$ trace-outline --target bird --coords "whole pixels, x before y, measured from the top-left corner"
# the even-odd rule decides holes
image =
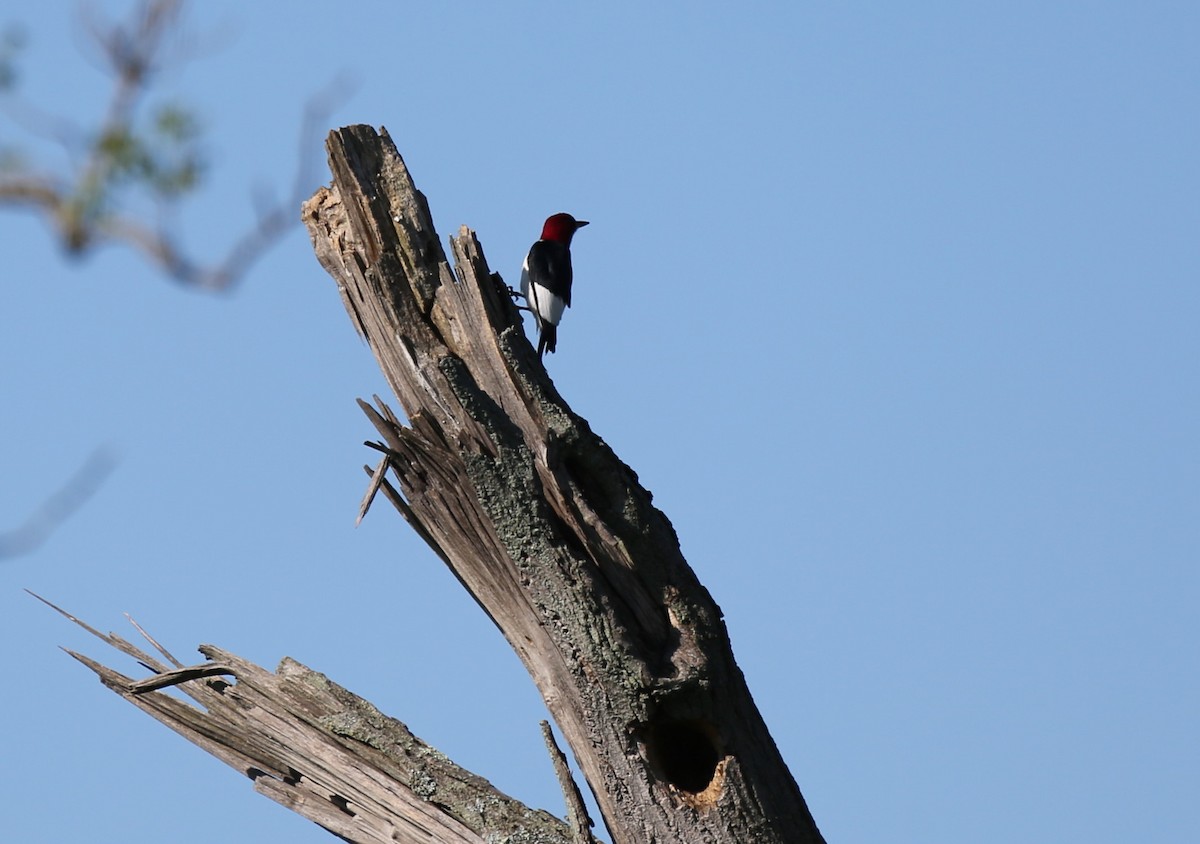
[[[557,327],[562,317],[564,308],[570,306],[573,275],[570,250],[571,240],[578,229],[588,225],[588,221],[577,220],[569,213],[555,213],[545,220],[540,239],[533,244],[523,263],[521,277],[521,293],[534,316],[539,336],[537,351],[540,359],[546,352],[555,353],[557,338]]]

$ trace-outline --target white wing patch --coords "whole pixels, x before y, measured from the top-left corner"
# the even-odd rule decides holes
[[[539,323],[544,322],[557,326],[560,322],[565,308],[565,304],[562,298],[549,292],[545,287],[531,283],[528,271],[528,260],[527,257],[522,267],[520,290],[527,303],[537,316]]]
[[[535,310],[541,321],[557,326],[561,320],[565,306],[563,299],[551,293],[544,286],[533,284],[531,288],[532,300],[530,304]]]

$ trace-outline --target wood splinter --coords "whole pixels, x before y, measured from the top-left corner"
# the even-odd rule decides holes
[[[572,775],[565,755],[558,745],[548,721],[542,720],[539,725],[567,806],[567,818],[575,844],[596,844],[597,840],[591,832],[594,823],[588,813],[581,793]]]

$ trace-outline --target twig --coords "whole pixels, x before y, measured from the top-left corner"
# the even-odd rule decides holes
[[[20,526],[0,534],[0,560],[26,554],[41,546],[54,531],[92,497],[115,467],[117,462],[113,450],[105,445],[97,448],[60,488],[48,497]]]
[[[232,667],[219,663],[209,662],[193,666],[181,667],[174,670],[162,672],[143,680],[132,683],[128,688],[129,692],[133,694],[142,694],[181,684],[192,680],[221,675],[232,676],[234,672]]]
[[[364,466],[364,470],[371,472],[371,480],[367,490],[361,502],[355,524],[356,526],[360,525],[385,479],[390,460],[386,453],[372,472],[369,466]]]
[[[176,658],[141,626],[129,613],[124,613],[125,617],[136,630],[165,658],[179,669],[185,668],[183,663]]]
[[[573,840],[577,844],[595,844],[596,840],[591,831],[594,824],[588,813],[581,793],[571,774],[566,757],[557,744],[548,721],[542,719],[540,727],[566,803],[568,824],[570,827]]]

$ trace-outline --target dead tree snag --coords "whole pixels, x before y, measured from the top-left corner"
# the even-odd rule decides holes
[[[352,321],[371,346],[409,421],[404,425],[381,400],[362,406],[379,433],[383,460],[372,473],[367,499],[381,491],[470,591],[526,665],[589,783],[615,844],[824,844],[794,780],[771,739],[733,657],[720,610],[684,561],[673,528],[632,472],[560,397],[524,333],[511,300],[467,228],[451,239],[455,271],[445,259],[424,200],[387,134],[357,125],[331,133],[328,143],[333,182],[303,206],[318,259],[335,279]],[[274,674],[213,646],[201,647],[209,663],[186,667],[147,635],[157,657],[112,634],[103,634],[67,616],[152,671],[138,682],[76,653],[113,691],[251,778],[258,790],[354,844],[584,844],[591,839],[582,803],[547,729],[557,775],[568,798],[570,824],[521,805],[419,741],[405,726],[316,673],[286,658]],[[165,692],[174,686],[200,707]]]
[[[561,398],[524,335],[516,309],[488,268],[479,242],[465,226],[450,242],[456,267],[452,271],[434,230],[428,208],[386,132],[358,125],[331,133],[327,148],[334,182],[305,204],[304,216],[318,259],[336,281],[350,317],[375,354],[409,421],[405,426],[382,402],[364,407],[379,433],[396,486],[377,473],[373,485],[381,488],[493,619],[526,666],[572,750],[597,799],[614,842],[816,842],[822,839],[735,663],[719,609],[682,557],[674,530],[635,475]]]

